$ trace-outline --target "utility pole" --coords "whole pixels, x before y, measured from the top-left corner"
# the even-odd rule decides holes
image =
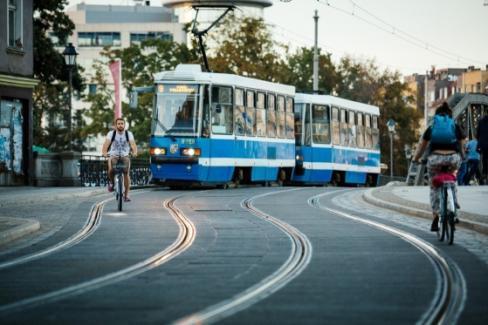
[[[315,19],[315,42],[314,46],[313,67],[313,92],[314,94],[318,94],[318,65],[319,61],[318,54],[318,18],[319,20],[318,12],[319,11],[315,10],[314,21]]]

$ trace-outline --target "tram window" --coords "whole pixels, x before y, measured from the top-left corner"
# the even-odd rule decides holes
[[[211,128],[213,134],[232,134],[233,127],[232,122],[233,122],[232,105],[232,88],[230,87],[213,86],[212,89],[211,121]]]
[[[371,123],[370,116],[371,115],[367,114],[365,116],[365,125],[368,129],[369,128],[371,127]]]
[[[268,137],[273,138],[277,137],[276,136],[276,122],[275,101],[275,95],[269,94],[268,93],[267,110],[267,133]]]
[[[340,111],[340,122],[342,123],[346,123],[346,111],[342,109]]]
[[[378,118],[377,116],[373,116],[372,121],[373,122],[372,125],[373,128],[376,129],[378,128]]]
[[[310,104],[306,104],[304,112],[304,145],[309,146],[311,145],[311,138],[312,140],[311,132],[310,113]]]
[[[244,135],[245,133],[245,118],[244,95],[244,91],[241,89],[236,89],[235,92],[235,98],[234,121],[235,125],[234,123],[235,134],[238,135]]]
[[[246,102],[245,123],[245,131],[246,135],[253,136],[254,136],[255,132],[256,125],[255,122],[256,122],[255,115],[256,115],[255,108],[255,93],[252,91],[247,91],[246,94]]]
[[[348,113],[348,134],[347,138],[348,142],[348,146],[352,147],[356,147],[357,145],[357,131],[355,113],[356,112],[350,111]]]
[[[302,124],[303,122],[302,111],[304,107],[304,104],[295,104],[294,109],[294,113],[295,133],[295,141],[296,145],[301,145],[302,143]]]
[[[335,144],[340,144],[340,134],[339,115],[339,110],[337,107],[333,107],[332,110],[332,119],[331,123],[332,135],[332,143]]]
[[[280,138],[285,138],[285,98],[282,96],[278,96],[277,99],[277,110],[276,114],[277,122],[277,137]]]
[[[295,138],[294,137],[294,122],[293,103],[293,99],[288,97],[286,99],[286,115],[285,113],[286,119],[285,128],[286,138],[291,139]]]
[[[259,137],[265,137],[266,135],[266,110],[264,109],[258,109],[260,108],[256,109],[256,135]]]
[[[362,113],[357,113],[357,125],[359,126],[363,126],[363,117]]]
[[[355,113],[353,111],[349,111],[348,114],[348,119],[347,119],[349,124],[351,125],[355,125]]]
[[[330,131],[329,110],[329,106],[319,105],[312,105],[312,122],[313,142],[319,144],[326,144],[330,143]]]
[[[357,129],[356,127],[357,138],[356,142],[358,147],[363,148],[364,146],[364,133],[363,114],[361,113],[357,113]]]
[[[338,115],[338,108],[334,107],[333,106],[332,113],[332,121],[336,121],[340,120],[338,118],[339,113]]]
[[[202,137],[209,137],[210,133],[210,118],[211,120],[210,113],[210,86],[205,84],[203,92],[203,101],[202,122]]]
[[[258,93],[257,96],[256,104],[256,108],[260,109],[264,109],[265,107],[265,98],[266,98],[264,93]]]

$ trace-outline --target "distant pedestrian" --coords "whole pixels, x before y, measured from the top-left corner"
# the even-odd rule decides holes
[[[478,149],[481,153],[482,175],[480,182],[480,184],[487,184],[488,178],[488,115],[486,115],[479,121],[477,131]]]
[[[466,148],[467,170],[463,180],[463,185],[469,185],[474,176],[476,175],[479,181],[481,177],[479,170],[480,154],[478,151],[478,142],[476,139],[472,139],[467,143]]]

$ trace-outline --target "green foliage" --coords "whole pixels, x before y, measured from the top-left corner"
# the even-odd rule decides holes
[[[302,92],[311,93],[313,90],[313,60],[314,52],[313,48],[307,48],[303,47],[296,50],[296,52],[287,56],[287,62],[283,66],[283,71],[281,75],[280,82],[287,84],[294,85],[297,92]],[[319,93],[331,94],[338,81],[336,69],[331,60],[331,53],[321,54],[319,48]]]
[[[63,0],[33,1],[34,17],[33,21],[34,59],[34,76],[41,81],[34,91],[33,95],[34,135],[34,143],[48,148],[52,151],[60,151],[69,149],[70,136],[67,129],[69,115],[68,76],[68,71],[65,65],[63,56],[57,51],[48,35],[49,30],[59,39],[60,44],[64,44],[74,28],[74,24],[64,12],[65,7],[69,1]],[[76,67],[73,71],[72,85],[74,90],[79,92],[83,90],[83,81],[79,70]],[[43,120],[49,121],[48,125],[43,129],[41,124]],[[80,131],[73,127],[73,137]]]
[[[210,69],[215,72],[229,73],[246,76],[269,81],[276,81],[283,63],[275,48],[280,46],[273,41],[270,32],[262,19],[246,18],[240,19],[231,14],[211,35],[212,41],[216,43],[216,49],[212,57],[209,58]]]

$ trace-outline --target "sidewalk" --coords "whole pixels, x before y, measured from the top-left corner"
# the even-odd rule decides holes
[[[24,218],[13,218],[8,215],[8,210],[16,206],[40,203],[45,203],[54,202],[60,200],[76,198],[84,198],[100,194],[108,193],[105,187],[32,187],[18,186],[20,187],[0,187],[0,247],[5,244],[37,231],[41,228],[39,220]]]
[[[429,188],[425,186],[404,186],[404,183],[393,182],[385,186],[368,190],[363,195],[363,199],[368,202],[377,206],[424,218],[431,220],[432,216],[429,198]],[[457,226],[477,231],[484,234],[488,234],[488,210],[487,206],[488,194],[488,186],[458,186],[458,197],[461,207],[459,214],[460,222]]]

